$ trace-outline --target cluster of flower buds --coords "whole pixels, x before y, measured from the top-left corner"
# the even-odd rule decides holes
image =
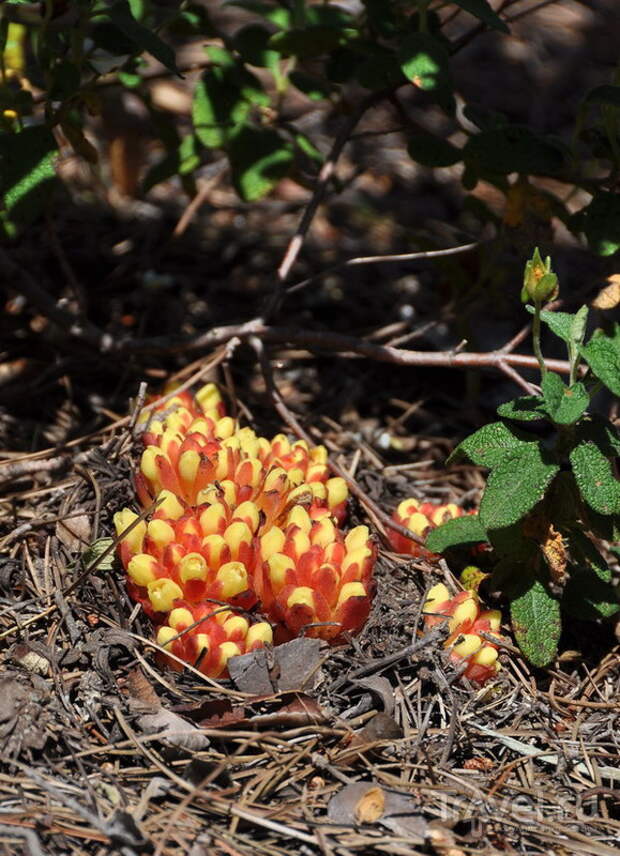
[[[426,630],[447,620],[449,635],[444,646],[450,650],[450,657],[462,670],[462,674],[468,679],[481,685],[496,675],[500,668],[498,660],[498,646],[492,642],[492,638],[503,639],[499,633],[501,622],[501,613],[497,610],[482,610],[478,596],[474,591],[466,590],[451,598],[447,588],[442,582],[430,588],[424,607],[424,621]]]
[[[177,394],[156,409],[143,434],[145,444],[135,485],[144,508],[156,503],[147,520],[126,508],[113,517],[120,540],[119,553],[127,572],[129,593],[159,625],[157,642],[174,656],[197,665],[206,674],[217,677],[225,671],[228,658],[272,641],[272,627],[264,622],[251,626],[241,614],[257,606],[276,626],[276,641],[282,641],[302,631],[328,640],[360,629],[369,614],[375,549],[366,526],[358,526],[345,534],[341,528],[348,492],[343,478],[329,478],[325,448],[310,448],[303,442],[292,443],[282,434],[268,441],[226,416],[218,389],[209,383],[193,397],[188,393]]]
[[[466,512],[461,508],[453,503],[439,504],[428,502],[421,502],[414,498],[408,498],[401,502],[392,516],[394,520],[420,537],[425,538],[430,531],[451,519],[463,516]],[[391,544],[395,552],[428,559],[434,555],[421,545],[393,530],[389,530],[389,536]]]

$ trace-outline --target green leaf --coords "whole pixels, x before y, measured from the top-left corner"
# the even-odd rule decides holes
[[[594,88],[587,93],[584,99],[584,103],[589,104],[602,104],[616,107],[620,107],[620,86],[608,85],[601,85]]]
[[[95,541],[86,549],[82,555],[82,563],[85,568],[96,568],[101,571],[112,571],[115,562],[114,539],[107,537],[103,537]]]
[[[506,527],[490,530],[487,534],[488,539],[497,555],[504,557],[509,561],[528,562],[536,561],[540,554],[540,547],[532,538],[526,537],[523,533],[523,521],[519,521]]]
[[[436,167],[448,167],[460,161],[462,156],[461,150],[445,139],[432,134],[420,131],[409,137],[407,148],[409,156],[415,161],[423,166]]]
[[[394,51],[375,44],[369,44],[364,51],[362,60],[355,70],[356,79],[361,86],[371,90],[383,89],[402,84],[405,80],[397,56]]]
[[[306,59],[329,53],[335,49],[343,46],[358,35],[358,31],[351,29],[340,29],[324,26],[313,26],[304,28],[295,28],[287,31],[274,34],[269,41],[269,47],[286,56],[294,56],[300,59]]]
[[[540,396],[533,395],[523,396],[500,405],[497,409],[497,413],[502,417],[519,421],[533,421],[546,418],[546,413],[544,406],[544,399]]]
[[[118,0],[110,8],[108,12],[109,18],[116,27],[141,50],[150,54],[167,68],[175,73],[179,73],[176,63],[175,52],[171,47],[161,40],[159,36],[151,29],[147,28],[134,18],[129,3],[124,0]]]
[[[607,618],[615,614],[620,608],[617,591],[612,584],[612,573],[607,563],[590,539],[581,532],[573,530],[568,534],[567,539],[571,557],[570,576],[563,593],[562,606],[579,619],[588,619]]]
[[[545,310],[541,310],[540,315],[541,320],[547,325],[553,333],[567,343],[572,341],[572,329],[575,316],[571,313],[558,312]],[[530,314],[535,315],[535,310],[534,306],[527,304],[525,308]]]
[[[227,66],[222,65],[207,69],[197,82],[193,97],[192,116],[196,136],[206,148],[222,147],[226,144],[234,128],[243,121],[249,112],[251,106],[242,93],[241,86],[233,65]]]
[[[601,515],[613,515],[620,514],[620,483],[614,476],[611,461],[605,456],[594,442],[583,441],[578,443],[570,454],[570,460],[578,487],[581,495],[587,504]]]
[[[237,31],[234,37],[233,45],[244,61],[254,66],[272,69],[277,68],[281,55],[267,46],[272,35],[271,31],[259,24],[250,24]]]
[[[591,339],[586,345],[581,347],[580,352],[594,374],[614,395],[620,396],[620,337],[612,338],[605,336],[600,336]]]
[[[485,531],[477,515],[467,515],[462,517],[452,519],[430,531],[426,541],[426,547],[434,553],[442,553],[447,549],[455,546],[480,543],[487,540]]]
[[[571,328],[571,336],[573,343],[579,346],[583,343],[586,331],[589,310],[587,305],[583,305],[573,317]]]
[[[42,213],[57,180],[54,167],[54,163],[58,153],[54,136],[46,126],[30,126],[15,134],[0,134],[0,184],[8,231],[13,233],[21,226],[26,225],[33,221]]]
[[[591,248],[597,253],[603,256],[612,255],[620,249],[620,196],[615,192],[598,191],[589,204],[575,215],[572,225],[573,230],[584,233]]]
[[[480,506],[480,520],[487,530],[501,529],[517,522],[539,502],[543,499],[546,490],[559,470],[559,465],[544,458],[538,442],[525,444],[519,455],[499,463],[490,473]]]
[[[449,56],[443,45],[436,39],[426,33],[410,33],[401,42],[398,53],[402,71],[407,79],[415,86],[423,91],[438,95],[441,101],[453,100],[452,92],[453,88]]]
[[[510,31],[507,25],[497,14],[486,0],[453,0],[453,2],[464,10],[477,18],[491,28],[508,34]]]
[[[549,416],[557,424],[571,424],[577,421],[587,408],[590,402],[590,397],[584,385],[580,381],[567,388],[559,375],[553,372],[547,372],[542,382],[542,389]]]
[[[620,456],[620,433],[616,427],[607,419],[597,414],[589,414],[578,423],[575,429],[575,437],[577,442],[586,442],[590,441],[596,444],[599,449],[606,457],[611,458],[616,456]]]
[[[245,201],[255,201],[268,194],[281,179],[288,174],[294,157],[292,144],[284,140],[275,130],[244,125],[235,132],[230,141],[228,152],[232,173],[233,183],[240,197]]]
[[[510,606],[512,627],[517,642],[524,655],[534,666],[543,667],[549,664],[555,657],[561,631],[560,604],[558,600],[551,596],[543,584],[530,574],[528,588],[511,602]]]
[[[491,468],[522,453],[529,443],[536,442],[536,439],[502,422],[495,422],[483,427],[465,439],[453,451],[445,463],[449,464],[461,459],[467,459],[470,463],[480,466]]]
[[[560,143],[537,135],[528,126],[511,125],[485,131],[470,137],[464,147],[463,154],[465,161],[479,173],[498,173],[504,175],[515,172],[530,174],[552,175],[557,173],[563,168],[565,161],[564,149]]]

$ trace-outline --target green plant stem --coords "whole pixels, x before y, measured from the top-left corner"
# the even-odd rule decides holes
[[[542,353],[540,343],[540,332],[541,328],[540,319],[540,315],[541,305],[537,300],[534,304],[535,310],[534,318],[532,328],[533,350],[540,366],[541,378],[541,382],[545,378],[547,370]]]

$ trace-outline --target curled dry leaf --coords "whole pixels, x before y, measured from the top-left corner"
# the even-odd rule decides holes
[[[242,692],[260,696],[271,695],[277,692],[292,690],[310,690],[316,687],[321,679],[320,666],[323,656],[322,652],[323,644],[320,639],[301,637],[280,645],[272,649],[261,648],[244,655],[231,658],[228,663],[229,673],[237,689]]]
[[[142,715],[138,720],[138,724],[142,731],[148,734],[157,733],[161,741],[177,749],[181,749],[188,752],[196,752],[206,749],[209,745],[209,739],[198,727],[171,711],[161,708],[156,713]]]
[[[378,823],[398,835],[406,838],[412,845],[420,845],[425,842],[428,831],[427,822],[419,811],[413,798],[405,794],[397,794],[382,788],[374,782],[356,782],[347,785],[332,797],[328,805],[327,816],[333,823],[347,826],[362,823]]]
[[[88,546],[91,539],[91,525],[88,515],[82,513],[77,515],[73,512],[71,516],[64,520],[60,521],[56,524],[56,535],[63,545],[65,546],[69,553],[82,553]]]

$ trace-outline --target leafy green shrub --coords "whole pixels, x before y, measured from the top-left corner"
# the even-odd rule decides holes
[[[144,178],[142,192],[175,175],[191,196],[196,191],[191,177],[207,161],[224,155],[229,161],[233,187],[243,200],[251,202],[268,195],[285,175],[306,184],[316,178],[326,158],[311,138],[286,117],[283,95],[294,90],[324,109],[350,113],[352,92],[358,92],[362,108],[390,102],[395,95],[416,92],[415,122],[404,110],[408,155],[419,164],[435,170],[460,164],[463,187],[470,192],[481,179],[493,184],[507,197],[507,225],[525,220],[538,204],[583,235],[597,253],[610,255],[620,248],[620,204],[612,186],[620,164],[617,141],[620,86],[605,84],[586,94],[576,118],[573,146],[471,103],[462,108],[468,124],[457,121],[453,56],[479,32],[488,27],[499,40],[509,32],[509,24],[486,0],[364,0],[356,13],[335,4],[295,0],[229,0],[221,5],[238,7],[254,18],[231,33],[222,31],[200,3],[170,4],[147,0],[48,0],[41,4],[9,0],[0,5],[0,53],[3,57],[0,87],[0,158],[2,170],[1,203],[5,230],[12,235],[42,212],[56,181],[53,167],[60,137],[81,157],[95,163],[98,153],[83,133],[87,115],[99,111],[101,86],[119,85],[141,98],[157,129],[164,154]],[[181,131],[172,117],[154,108],[149,95],[150,60],[157,60],[172,77],[179,73],[178,50],[192,41],[205,45],[203,71],[194,86],[191,130]],[[525,191],[528,176],[547,176],[591,192],[591,201],[572,216],[558,197]],[[432,117],[438,109],[444,113],[446,132],[437,135]],[[469,24],[469,31],[454,30],[454,16]],[[472,198],[478,212],[491,221],[494,217]]]
[[[620,325],[616,324],[611,336],[597,329],[586,342],[587,306],[574,314],[541,310],[541,304],[557,290],[557,278],[537,252],[526,267],[523,298],[534,302],[526,307],[533,315],[534,352],[540,357],[541,389],[539,394],[525,395],[498,407],[499,420],[480,429],[460,443],[447,461],[465,460],[490,470],[478,514],[452,520],[430,532],[425,546],[436,553],[485,540],[490,547],[491,587],[502,591],[510,601],[513,628],[520,647],[533,665],[546,666],[556,654],[563,614],[583,619],[607,618],[618,612],[620,605],[609,566],[601,550],[600,540],[612,543],[620,541],[620,482],[614,474],[614,459],[620,455],[620,433],[610,421],[588,410],[594,395],[603,385],[615,395],[620,395]],[[571,371],[568,383],[558,374],[547,370],[540,349],[540,321],[566,344]]]

